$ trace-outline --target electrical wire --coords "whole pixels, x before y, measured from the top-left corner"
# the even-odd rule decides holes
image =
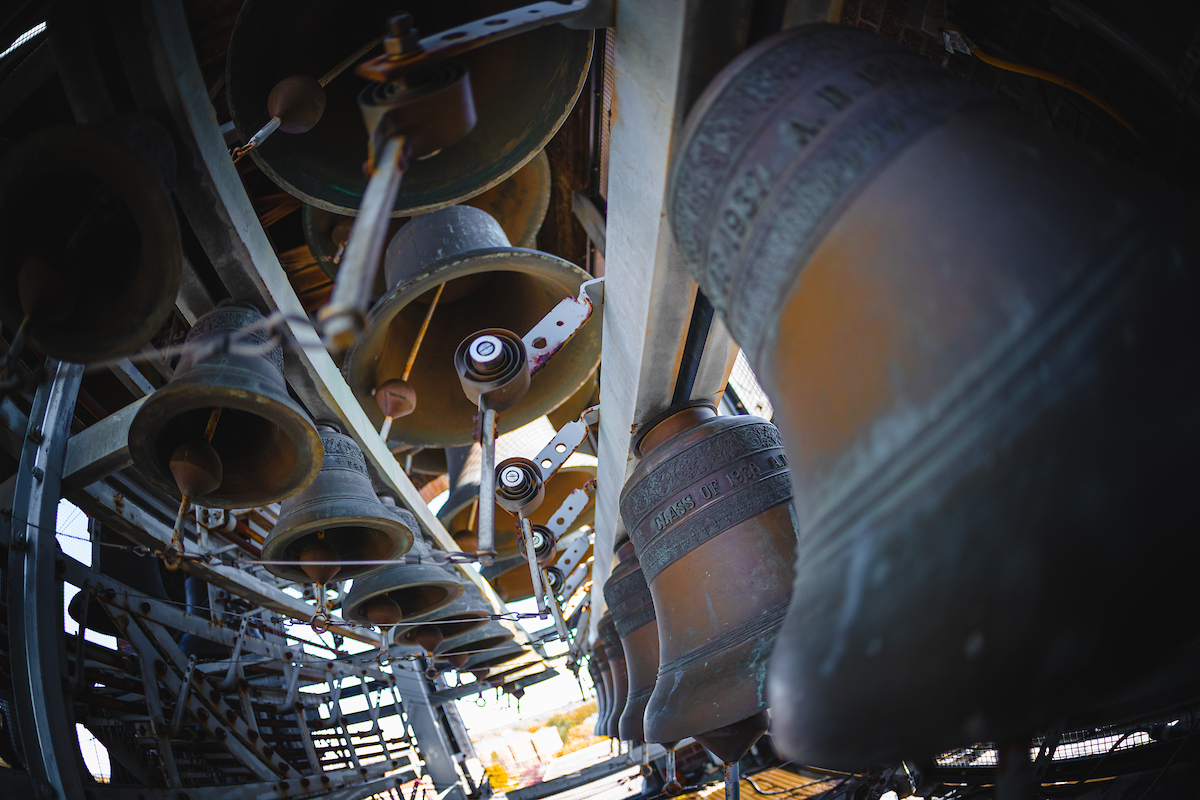
[[[1093,92],[1073,81],[1049,71],[997,58],[983,51],[968,39],[965,44],[973,55],[985,63],[996,68],[1032,77],[1058,85],[1084,98],[1108,114],[1129,131],[1141,142],[1147,141],[1140,132],[1126,116]],[[946,20],[943,27],[967,37],[964,31],[951,21]]]

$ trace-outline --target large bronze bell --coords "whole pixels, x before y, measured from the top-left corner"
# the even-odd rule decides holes
[[[652,742],[672,742],[691,735],[728,764],[740,759],[766,729],[765,667],[788,604],[796,538],[787,463],[779,433],[768,421],[749,416],[721,417],[706,403],[687,403],[643,424],[634,450],[641,459],[621,492],[621,514],[653,597],[660,652],[659,674],[645,713],[645,738]]]
[[[565,119],[582,87],[590,62],[593,33],[550,25],[455,57],[467,68],[478,122],[466,137],[432,157],[408,164],[394,209],[397,216],[411,215],[458,203],[502,182],[540,151]],[[367,0],[348,4],[317,0],[295,3],[267,0],[251,0],[242,7],[229,44],[226,81],[230,110],[238,133],[245,142],[269,120],[268,97],[279,82],[294,76],[320,78],[382,31],[385,20],[397,11],[395,3]],[[363,171],[368,138],[357,98],[368,82],[349,69],[324,86],[324,112],[310,131],[295,134],[277,133],[250,154],[262,171],[284,190],[317,207],[347,216],[357,213],[366,183]],[[453,3],[426,1],[406,4],[422,37],[500,12],[513,4],[484,0]]]
[[[464,339],[484,328],[506,328],[521,337],[566,296],[575,296],[588,275],[573,264],[542,252],[512,248],[499,224],[485,212],[469,206],[456,206],[412,219],[388,244],[385,267],[389,291],[370,311],[366,330],[346,356],[341,371],[375,425],[381,426],[385,416],[374,393],[387,382],[403,380],[410,355],[439,287],[444,285],[406,382],[417,398],[413,411],[392,421],[388,444],[439,447],[472,444],[477,407],[467,398],[454,365],[454,354]],[[524,398],[499,416],[499,432],[513,431],[561,405],[588,381],[599,362],[600,322],[594,317],[539,371]]]
[[[1017,742],[1061,719],[1072,729],[1164,712],[1194,702],[1198,622],[1163,610],[1192,607],[1200,509],[1197,503],[1200,379],[1195,368],[1195,310],[1200,293],[1195,199],[1048,135],[1039,123],[902,47],[859,29],[815,25],[786,31],[740,56],[698,100],[672,166],[669,211],[680,252],[763,381],[785,436],[802,535],[793,600],[769,671],[774,740],[789,758],[845,769],[927,755],[979,741]]]
[[[381,626],[393,625],[426,617],[447,607],[462,595],[464,587],[440,566],[427,563],[392,565],[356,579],[342,606],[343,619]],[[432,559],[432,549],[422,536],[416,518],[411,513],[397,507],[393,498],[380,495],[380,502],[414,534],[412,546],[407,554],[428,561]]]
[[[543,150],[503,182],[464,202],[490,214],[501,226],[510,242],[519,247],[533,248],[548,209],[551,181],[549,161]],[[313,258],[329,278],[336,277],[354,219],[305,204],[302,221],[305,238]],[[381,296],[386,290],[385,269],[379,268],[375,296]],[[394,219],[388,235],[389,241],[408,218]]]
[[[53,358],[77,362],[89,362],[133,353],[149,342],[171,316],[180,280],[181,253],[180,234],[169,193],[175,172],[175,152],[169,134],[151,118],[138,114],[121,114],[98,127],[56,126],[36,131],[11,147],[0,164],[0,236],[6,245],[0,251],[0,319],[11,332],[23,327],[26,340],[35,350]]]
[[[332,423],[322,422],[318,427],[325,455],[319,474],[308,487],[282,504],[278,521],[264,542],[261,555],[267,562],[312,561],[314,565],[268,564],[268,570],[277,576],[290,580],[324,584],[333,579],[345,580],[381,570],[381,565],[354,563],[398,559],[409,551],[418,532],[411,529],[412,518],[407,525],[375,496],[361,448]],[[328,566],[328,562],[341,562],[341,566]]]
[[[313,481],[321,465],[321,439],[304,409],[289,396],[283,373],[283,352],[280,346],[271,347],[269,333],[261,327],[248,333],[238,333],[244,327],[263,324],[265,318],[252,307],[227,301],[195,322],[185,342],[185,351],[167,385],[149,395],[130,425],[129,446],[134,465],[152,484],[176,498],[186,492],[197,505],[219,508],[244,508],[264,505],[289,497]],[[199,447],[216,465],[203,464],[207,473],[215,466],[218,488],[196,494],[182,491],[178,473],[180,452]],[[219,411],[209,444],[205,444],[215,412]]]
[[[404,625],[397,629],[395,640],[400,645],[419,645],[431,654],[445,642],[475,631],[487,623],[494,610],[481,595],[476,585],[452,566],[444,570],[451,580],[459,584],[463,590],[459,597],[448,605],[424,617],[418,625]]]
[[[604,648],[611,673],[612,693],[609,712],[606,717],[605,732],[611,738],[620,738],[619,729],[619,721],[626,704],[629,682],[625,654],[611,612],[606,612],[599,621],[600,645]]]
[[[659,662],[658,633],[652,597],[631,542],[619,533],[617,551],[619,560],[604,588],[604,595],[623,648],[628,679],[627,698],[619,719],[619,739],[630,741],[645,741],[643,718],[645,710],[654,688]]]

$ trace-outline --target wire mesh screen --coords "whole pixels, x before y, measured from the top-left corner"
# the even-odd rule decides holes
[[[739,350],[729,381],[748,414],[757,416],[770,420],[773,416],[773,408],[771,403],[751,368],[744,353]]]
[[[1171,716],[1152,721],[1072,731],[1062,734],[1050,757],[1055,762],[1100,758],[1113,753],[1153,744],[1171,738],[1193,727],[1192,715],[1188,713],[1182,716]],[[937,766],[947,768],[994,768],[998,762],[998,752],[995,743],[980,743],[947,752],[936,758]],[[1036,759],[1046,741],[1044,737],[1034,737],[1030,752],[1031,759]]]

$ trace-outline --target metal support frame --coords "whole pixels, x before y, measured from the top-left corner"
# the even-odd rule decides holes
[[[255,213],[229,156],[198,63],[180,0],[144,0],[138,25],[129,26],[133,36],[119,49],[139,102],[171,117],[181,131],[181,176],[175,195],[220,278],[235,298],[278,310],[285,317],[281,325],[294,345],[287,353],[289,383],[313,417],[337,419],[362,450],[372,470],[385,490],[396,495],[443,550],[456,553],[460,548],[429,509],[371,423],[314,330]],[[473,581],[499,614],[505,610],[504,602],[475,570],[459,568],[463,575]],[[516,625],[518,635],[529,636],[520,625]]]
[[[14,698],[29,771],[42,800],[83,800],[82,762],[74,727],[72,710],[59,685],[59,675],[66,674],[62,632],[62,595],[55,564],[59,552],[54,534],[70,423],[82,375],[81,365],[47,363],[46,377],[36,393],[23,446],[14,494],[12,530],[9,555],[10,597],[21,599],[8,605]]]
[[[639,423],[671,405],[698,289],[677,254],[664,207],[670,152],[690,107],[708,81],[745,46],[751,2],[745,0],[659,0],[652,3],[618,4],[614,58],[615,90],[621,109],[611,125],[606,243],[606,311],[603,323],[604,368],[601,374],[601,395],[605,400],[599,435],[595,554],[593,573],[591,639],[596,639],[599,610],[604,608],[603,587],[611,569],[610,558],[618,520],[619,495],[632,465],[630,438]],[[687,399],[720,399],[738,349],[718,319],[693,345],[701,350]]]
[[[425,772],[429,774],[439,795],[447,791],[446,800],[466,800],[457,768],[447,736],[438,717],[435,704],[427,682],[422,673],[406,665],[395,665],[393,669],[396,685],[404,699],[409,723],[418,742],[425,767]]]

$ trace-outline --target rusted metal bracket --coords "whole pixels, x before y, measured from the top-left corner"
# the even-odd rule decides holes
[[[519,34],[557,23],[569,28],[588,29],[612,27],[615,23],[615,6],[613,0],[572,0],[566,3],[546,0],[482,18],[423,38],[416,43],[407,40],[391,42],[385,39],[385,54],[360,64],[355,71],[360,77],[379,82],[390,82],[421,66],[458,55]]]

